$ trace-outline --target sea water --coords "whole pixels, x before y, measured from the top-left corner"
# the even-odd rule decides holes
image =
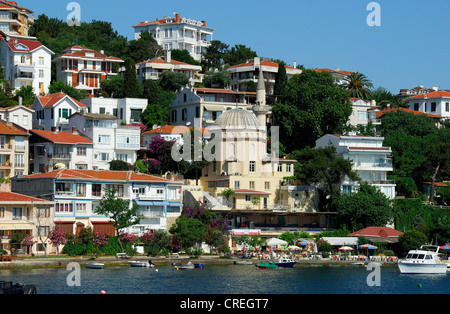
[[[67,278],[74,275],[73,269],[59,268],[11,269],[0,270],[0,281],[9,281],[26,285],[35,285],[38,294],[98,294],[102,291],[107,294],[227,294],[231,295],[244,294],[256,295],[273,294],[431,294],[448,294],[450,290],[450,274],[432,275],[422,275],[400,274],[396,265],[380,266],[377,285],[371,284],[369,278],[373,275],[372,270],[360,265],[297,265],[293,268],[280,268],[272,270],[264,270],[258,269],[253,265],[207,265],[203,268],[177,270],[170,266],[166,265],[153,268],[139,268],[123,266],[106,266],[102,269],[87,269],[82,266],[77,270],[78,282],[70,284]]]

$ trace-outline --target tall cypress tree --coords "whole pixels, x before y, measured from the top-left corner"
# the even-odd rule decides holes
[[[288,80],[286,72],[286,70],[284,62],[280,62],[279,65],[277,73],[275,77],[274,92],[273,94],[277,101],[282,101],[284,96],[284,91],[286,84]]]
[[[141,93],[141,87],[136,75],[136,69],[135,64],[133,60],[129,58],[126,58],[125,61],[124,85],[124,91],[125,97],[134,98],[139,98]]]

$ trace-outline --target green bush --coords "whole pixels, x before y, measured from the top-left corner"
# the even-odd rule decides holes
[[[203,249],[201,247],[193,246],[194,247],[189,247],[186,251],[187,254],[192,258],[197,258],[203,254]]]

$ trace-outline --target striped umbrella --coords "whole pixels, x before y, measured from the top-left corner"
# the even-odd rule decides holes
[[[445,245],[440,247],[441,250],[450,250],[450,246],[447,244]]]
[[[313,245],[316,243],[306,240],[305,240],[299,243],[298,244],[302,246]]]
[[[375,246],[370,244],[366,244],[358,246],[358,248],[367,249],[377,249],[379,248]]]

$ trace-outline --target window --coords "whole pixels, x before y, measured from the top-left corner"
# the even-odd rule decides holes
[[[76,211],[80,211],[85,212],[86,210],[86,203],[77,203],[76,206]]]
[[[38,217],[42,218],[46,217],[46,218],[50,217],[50,208],[46,207],[40,207],[37,209],[37,213]]]
[[[245,195],[245,199],[247,202],[251,201],[251,196],[249,195]]]
[[[286,164],[286,172],[291,172],[291,169],[292,165],[290,164]]]
[[[76,196],[81,197],[85,197],[86,195],[86,183],[77,183],[76,186]]]
[[[106,187],[107,189],[112,190],[112,189],[116,190],[117,196],[119,197],[123,197],[124,195],[124,189],[123,185],[111,184],[107,184]]]
[[[283,171],[282,168],[282,164],[278,164],[277,170],[278,172],[282,172]]]
[[[13,220],[21,220],[22,218],[22,208],[20,207],[13,207],[12,212]]]
[[[182,110],[182,121],[186,121],[187,119],[187,109],[185,108],[183,109]]]
[[[39,65],[44,65],[44,57],[39,57]]]
[[[116,153],[116,158],[117,160],[126,161],[128,160],[128,156],[129,155],[125,154],[118,153],[117,155]]]
[[[4,218],[5,216],[5,207],[0,207],[0,218]]]
[[[253,181],[249,181],[249,188],[250,190],[254,190],[255,188],[255,182]]]
[[[357,114],[358,120],[367,120],[367,112],[365,111],[358,111]]]
[[[240,187],[240,181],[235,181],[234,184],[235,189],[239,189]]]
[[[80,156],[86,156],[86,147],[77,147],[77,155]]]
[[[108,135],[99,135],[98,138],[98,143],[105,144],[109,144],[110,142],[110,136]]]
[[[72,113],[72,109],[64,108],[59,108],[59,117],[65,118],[69,117]]]
[[[269,190],[270,188],[270,183],[271,182],[267,181],[265,183],[265,190]]]
[[[448,112],[450,111],[450,103],[448,102],[446,102],[445,107],[446,108],[445,111]]]
[[[171,113],[171,120],[172,122],[176,122],[177,120],[177,112],[176,110],[172,110]]]
[[[39,77],[42,78],[44,77],[44,70],[39,70]]]
[[[249,164],[249,171],[251,172],[255,172],[255,161],[250,161]]]
[[[48,226],[39,226],[38,230],[39,236],[48,236],[49,234],[50,227]]]
[[[109,161],[109,153],[99,153],[98,156],[98,160],[101,161]]]
[[[436,112],[436,102],[432,102],[431,105],[431,112]]]
[[[101,184],[92,184],[92,196],[99,196],[100,198],[101,194]]]
[[[23,168],[25,166],[24,159],[24,154],[15,154],[15,167],[19,167]]]

